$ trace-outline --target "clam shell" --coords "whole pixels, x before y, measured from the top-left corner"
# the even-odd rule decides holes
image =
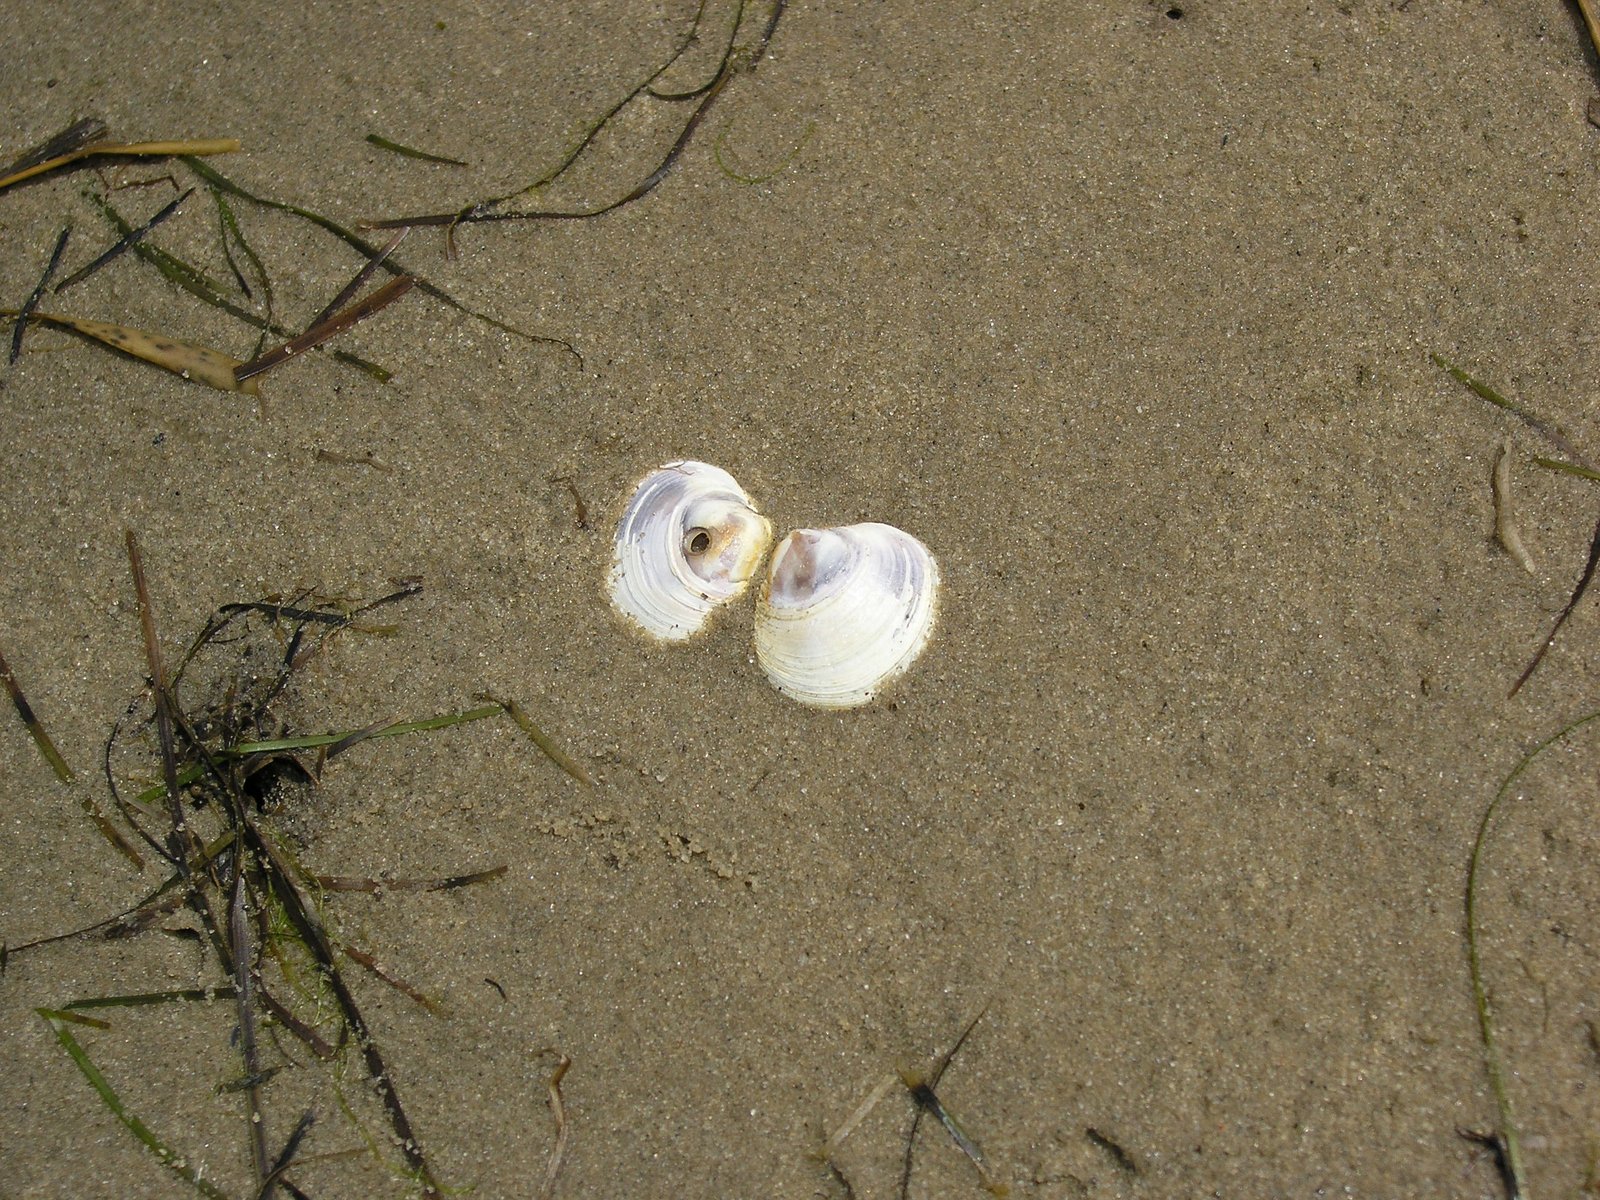
[[[934,623],[940,571],[928,548],[913,536],[885,523],[864,523],[830,529],[800,529],[789,534],[775,548],[757,609],[754,634],[757,659],[773,684],[783,693],[806,704],[827,708],[848,708],[869,702],[882,686],[906,670],[927,645]]]
[[[667,464],[640,481],[618,524],[608,587],[611,602],[618,612],[648,634],[663,641],[680,641],[696,633],[716,608],[740,594],[758,569],[773,536],[769,522],[757,512],[750,498],[727,471],[703,462],[681,461]]]

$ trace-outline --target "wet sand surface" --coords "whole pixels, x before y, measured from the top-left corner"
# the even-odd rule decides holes
[[[398,256],[468,306],[577,350],[517,338],[415,292],[334,343],[395,372],[386,386],[318,352],[264,376],[258,405],[37,327],[0,383],[8,446],[0,479],[0,647],[80,781],[64,787],[8,712],[1,737],[0,939],[12,947],[120,913],[164,878],[119,859],[81,812],[84,795],[106,804],[100,750],[147,676],[123,532],[137,531],[167,653],[176,655],[219,604],[305,592],[373,598],[420,574],[424,594],[387,612],[395,637],[348,636],[303,673],[287,714],[307,732],[471,709],[482,691],[516,698],[596,781],[575,783],[503,719],[365,745],[330,763],[297,836],[309,871],[405,880],[509,866],[499,881],[448,892],[329,895],[327,923],[439,1003],[437,1016],[346,963],[437,1177],[482,1198],[536,1196],[555,1140],[545,1086],[559,1051],[569,1140],[557,1196],[895,1197],[915,1102],[897,1081],[822,1162],[824,1144],[895,1071],[927,1076],[981,1011],[936,1092],[1013,1197],[1504,1196],[1491,1156],[1459,1133],[1498,1129],[1468,973],[1463,896],[1477,822],[1520,756],[1594,705],[1596,617],[1586,601],[1525,689],[1506,697],[1585,565],[1596,485],[1531,463],[1554,448],[1439,370],[1437,352],[1539,412],[1600,458],[1597,422],[1595,57],[1569,5],[1396,3],[791,4],[755,69],[732,77],[659,187],[601,220],[486,226],[413,231]],[[591,1],[528,6],[389,4],[358,17],[311,5],[36,6],[14,16],[3,75],[6,157],[91,114],[125,139],[236,135],[244,150],[209,161],[244,187],[345,221],[452,210],[536,180],[675,51],[697,6]],[[815,712],[779,696],[753,662],[748,602],[681,647],[649,646],[610,613],[601,590],[620,504],[647,469],[691,455],[732,470],[780,530],[873,518],[905,527],[934,549],[945,577],[936,641],[901,683],[864,710]],[[1570,1196],[1594,1184],[1600,1141],[1597,736],[1579,730],[1521,776],[1487,842],[1482,947],[1533,1195]],[[77,998],[221,984],[215,959],[192,939],[157,932],[14,952],[0,981],[0,1197],[193,1196],[116,1121],[32,1010]],[[229,1195],[253,1195],[233,1036],[233,1004],[114,1009],[77,1036],[133,1110]],[[316,1109],[294,1181],[313,1197],[406,1195],[354,1058],[328,1067],[278,1033],[264,1116],[273,1146]],[[194,178],[168,161],[110,164],[0,193],[0,300],[19,305],[69,221],[68,270],[113,240],[85,189],[141,220]],[[44,306],[251,354],[255,334],[127,257]],[[240,203],[237,216],[272,277],[278,319],[301,328],[360,266],[359,255],[299,219]],[[633,105],[539,203],[598,205],[646,179],[687,118],[686,102]],[[916,1134],[910,1196],[983,1196],[980,1175],[930,1116]],[[229,280],[204,189],[151,240]],[[1531,576],[1495,543],[1491,467],[1505,436]],[[711,78],[733,10],[715,2],[671,84]],[[428,164],[368,146],[368,132],[471,162]]]

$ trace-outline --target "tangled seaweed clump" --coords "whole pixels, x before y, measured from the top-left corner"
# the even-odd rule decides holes
[[[228,1195],[193,1157],[163,1139],[96,1063],[80,1033],[112,1026],[98,1011],[227,1003],[233,1027],[227,1046],[217,1044],[217,1104],[242,1106],[254,1196],[305,1195],[297,1181],[333,1159],[346,1160],[362,1146],[429,1197],[443,1192],[363,1005],[341,965],[349,961],[431,1013],[439,1010],[432,998],[340,934],[324,910],[329,892],[440,891],[489,882],[506,874],[505,864],[434,879],[372,879],[318,874],[300,863],[301,852],[316,826],[316,790],[330,762],[361,742],[508,715],[566,771],[588,782],[584,773],[509,699],[418,721],[379,723],[332,733],[302,734],[292,720],[300,679],[341,634],[391,635],[396,629],[373,622],[371,614],[419,594],[421,581],[409,580],[375,602],[354,604],[317,597],[228,604],[217,609],[172,667],[164,661],[137,543],[130,532],[128,544],[149,674],[148,684],[113,725],[102,759],[112,815],[89,803],[97,827],[121,855],[140,868],[152,859],[167,871],[163,881],[132,908],[85,928],[9,949],[13,955],[72,938],[129,938],[157,929],[194,939],[207,954],[209,978],[198,988],[81,998],[37,1011],[104,1105],[164,1166],[208,1198]],[[53,746],[7,667],[4,681],[41,750]],[[559,1119],[559,1061],[550,1086],[560,1151],[565,1123]],[[318,1114],[331,1108],[344,1117],[324,1143]],[[65,782],[72,774],[57,751],[47,755]],[[296,1114],[292,1122],[274,1117],[285,1106]]]

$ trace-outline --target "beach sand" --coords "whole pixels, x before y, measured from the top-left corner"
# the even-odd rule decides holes
[[[1560,451],[1429,361],[1450,359],[1600,453],[1596,415],[1596,59],[1571,5],[1382,2],[790,3],[757,64],[730,77],[659,187],[601,219],[490,225],[412,231],[397,257],[468,307],[575,350],[512,335],[416,292],[332,343],[394,372],[387,385],[315,352],[262,377],[263,401],[213,391],[42,327],[0,379],[8,445],[0,481],[0,648],[79,780],[64,787],[9,712],[1,736],[0,938],[11,948],[114,916],[158,886],[101,840],[79,803],[108,804],[100,751],[148,677],[123,532],[138,534],[164,647],[175,657],[218,605],[307,592],[373,599],[420,575],[424,594],[384,611],[394,637],[348,635],[304,671],[286,715],[307,733],[468,710],[482,691],[515,698],[595,779],[582,787],[501,719],[360,746],[330,763],[296,834],[307,870],[385,880],[509,868],[500,880],[451,891],[328,895],[327,923],[438,1003],[436,1014],[344,963],[438,1179],[479,1198],[537,1196],[556,1140],[546,1082],[565,1055],[563,1197],[889,1197],[899,1195],[916,1100],[897,1079],[841,1141],[828,1142],[896,1072],[927,1079],[980,1013],[935,1091],[1012,1197],[1504,1196],[1481,1135],[1500,1130],[1468,970],[1464,892],[1479,819],[1524,753],[1594,707],[1597,625],[1586,600],[1526,688],[1506,698],[1580,577],[1594,528],[1595,484],[1532,464]],[[139,15],[103,1],[14,12],[1,84],[7,157],[88,115],[122,138],[239,137],[243,150],[207,161],[243,186],[345,222],[453,210],[534,182],[672,55],[695,18],[691,2],[281,8],[161,1]],[[619,506],[646,470],[685,456],[732,470],[780,529],[872,519],[900,524],[934,549],[945,579],[935,643],[902,681],[864,710],[816,712],[781,697],[753,662],[748,601],[684,646],[649,646],[608,610],[602,587]],[[1597,735],[1582,730],[1537,758],[1515,785],[1485,843],[1481,944],[1531,1195],[1570,1196],[1595,1185],[1600,1144]],[[158,931],[13,951],[0,984],[0,1198],[194,1196],[118,1123],[33,1010],[80,998],[224,983],[203,943]],[[75,1034],[132,1110],[228,1196],[253,1195],[231,1002],[109,1009]],[[264,1119],[273,1148],[314,1108],[294,1181],[313,1197],[413,1196],[352,1055],[323,1066],[283,1032],[268,1037]],[[196,179],[178,162],[109,162],[0,193],[0,302],[19,305],[70,221],[69,270],[113,240],[85,189],[141,220]],[[126,257],[44,306],[252,355],[255,333]],[[235,202],[285,325],[300,329],[360,266],[360,255],[300,219]],[[598,206],[650,176],[693,103],[637,101],[538,204]],[[911,1197],[984,1196],[981,1175],[928,1112],[911,1154]],[[150,240],[227,282],[214,200],[202,187]],[[1516,513],[1535,575],[1495,544],[1491,468],[1509,434]],[[719,2],[666,85],[689,88],[714,76],[732,10]],[[367,133],[469,161],[454,168],[375,149]]]

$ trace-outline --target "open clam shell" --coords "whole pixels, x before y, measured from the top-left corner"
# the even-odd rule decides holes
[[[740,594],[759,567],[773,536],[769,522],[757,512],[750,498],[727,471],[703,462],[681,461],[667,464],[642,480],[627,505],[617,529],[607,591],[616,610],[648,634],[663,641],[680,641],[696,633],[715,609]]]
[[[775,548],[754,623],[757,660],[773,684],[789,697],[820,708],[848,708],[869,702],[882,686],[906,670],[928,644],[934,624],[939,578],[938,566],[926,546],[910,534],[884,523],[865,523],[830,529],[794,530]]]

